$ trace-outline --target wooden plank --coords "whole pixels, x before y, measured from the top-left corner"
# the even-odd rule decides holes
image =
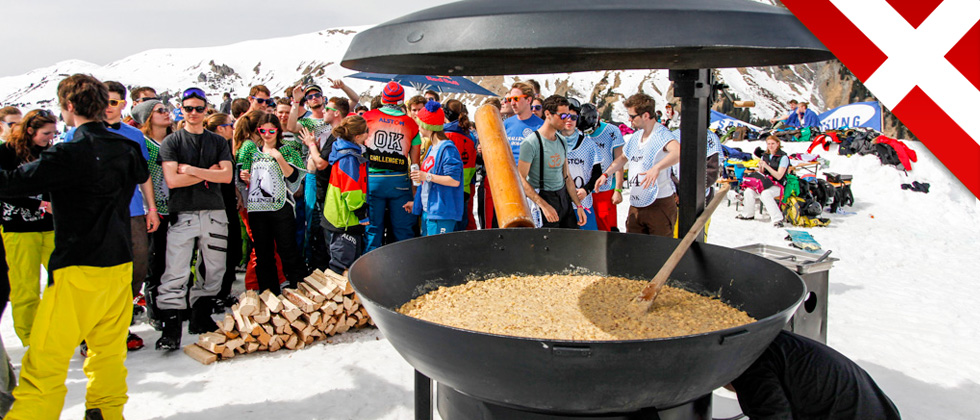
[[[205,365],[208,365],[217,361],[218,355],[207,350],[195,344],[193,344],[183,347],[183,352],[193,359]]]
[[[271,313],[279,313],[283,309],[283,305],[280,299],[269,290],[267,289],[260,295],[260,299],[265,303]]]

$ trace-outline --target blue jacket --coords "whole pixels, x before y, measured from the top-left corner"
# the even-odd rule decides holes
[[[458,221],[463,220],[464,210],[463,164],[460,154],[452,140],[443,140],[440,145],[438,154],[434,158],[433,166],[427,171],[434,175],[447,175],[460,182],[458,187],[450,187],[430,182],[426,215],[429,220],[453,220]],[[423,211],[422,198],[422,186],[416,188],[414,200],[413,214],[421,215]],[[425,170],[429,156],[423,158],[422,169]],[[442,146],[443,141],[446,145]]]
[[[820,127],[820,121],[818,115],[813,111],[808,108],[800,121],[799,127],[803,128],[808,127]]]

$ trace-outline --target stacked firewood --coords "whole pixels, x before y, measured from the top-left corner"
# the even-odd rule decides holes
[[[238,304],[233,305],[222,321],[217,321],[218,329],[214,332],[200,335],[198,343],[183,347],[184,353],[204,364],[209,364],[219,359],[228,359],[240,354],[262,351],[274,352],[283,348],[297,350],[317,341],[354,328],[359,328],[374,324],[352,288],[345,278],[329,270],[325,273],[317,270],[294,289],[283,289],[282,294],[277,296],[267,290],[260,294],[250,290],[240,295]]]

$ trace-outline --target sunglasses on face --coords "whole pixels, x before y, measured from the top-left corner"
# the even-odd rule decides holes
[[[162,107],[161,108],[157,108],[152,111],[153,112],[158,114],[165,115],[169,114],[169,112],[166,108]]]
[[[142,98],[138,98],[133,102],[140,103],[151,100],[159,100],[159,98],[157,97],[146,97]]]
[[[276,134],[278,130],[276,129],[266,129],[260,128],[256,130],[258,131],[258,133],[262,135],[274,135]]]
[[[505,100],[507,102],[517,102],[529,96],[525,95],[521,94],[523,95],[510,96],[506,97]]]
[[[542,105],[531,105],[531,110],[534,111],[541,111],[543,107]]]
[[[126,103],[126,101],[124,100],[110,99],[109,100],[108,102],[109,106],[116,107]]]
[[[253,96],[251,96],[251,98],[261,105],[263,104],[267,106],[274,106],[275,104],[275,100],[270,98],[268,99],[264,99]]]
[[[339,112],[338,110],[332,107],[327,106],[323,107],[327,110],[332,111]]]
[[[38,111],[37,115],[43,117],[54,118],[54,114],[50,111],[45,109],[42,109]],[[7,123],[11,125],[14,123]]]
[[[557,115],[563,120],[567,120],[576,121],[578,120],[578,115],[573,114],[569,113],[561,113]]]
[[[224,124],[218,125],[218,127],[230,127],[234,125],[234,123],[228,123]]]
[[[322,93],[316,92],[318,93],[311,93],[306,95],[305,98],[308,101],[318,99],[323,97]]]
[[[203,113],[207,110],[206,106],[183,106],[182,108],[185,113],[193,113],[191,112]]]
[[[638,117],[643,114],[638,114],[634,115],[632,114],[628,114],[628,117],[630,121]]]

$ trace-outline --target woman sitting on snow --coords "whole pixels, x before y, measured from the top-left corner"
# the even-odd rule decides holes
[[[781,142],[776,136],[770,136],[766,139],[767,145],[767,150],[760,159],[757,172],[745,176],[742,185],[744,189],[744,206],[736,218],[742,220],[754,220],[755,206],[755,198],[759,198],[773,222],[774,226],[783,227],[783,215],[775,198],[781,197],[789,166],[789,159],[787,155],[781,148]]]

